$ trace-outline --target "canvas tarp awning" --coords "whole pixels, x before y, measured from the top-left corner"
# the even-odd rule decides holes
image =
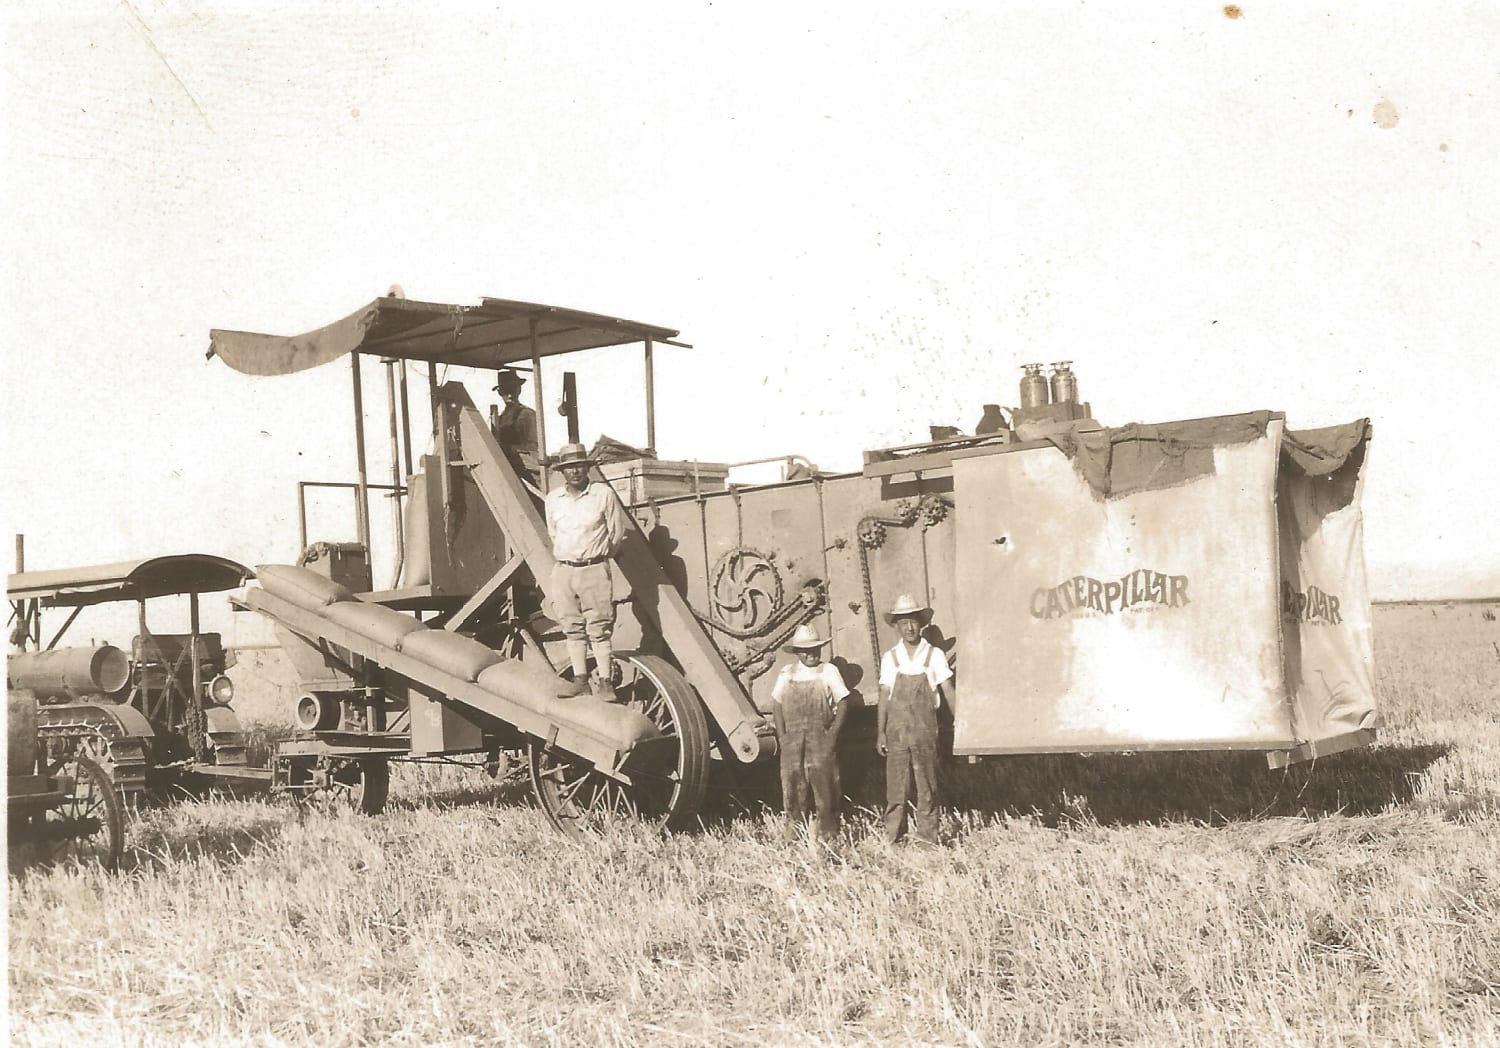
[[[285,375],[325,364],[352,352],[493,370],[532,359],[533,354],[545,356],[645,341],[671,341],[679,331],[614,317],[533,303],[484,297],[479,306],[459,306],[388,297],[377,299],[341,320],[301,335],[285,336],[213,329],[208,356],[217,356],[234,369],[252,375]]]
[[[7,582],[7,598],[13,601],[40,599],[49,605],[75,607],[125,600],[137,600],[167,595],[225,591],[236,587],[255,574],[248,567],[223,557],[203,554],[181,554],[86,567],[10,573]]]

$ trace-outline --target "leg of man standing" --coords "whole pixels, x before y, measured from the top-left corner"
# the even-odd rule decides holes
[[[912,768],[911,750],[907,746],[888,747],[886,763],[886,805],[884,815],[884,827],[886,840],[893,844],[898,842],[906,831],[908,789]]]
[[[911,749],[911,764],[915,790],[915,836],[918,841],[936,846],[939,840],[938,792],[938,766],[936,739],[919,741]]]
[[[585,616],[578,593],[574,585],[574,574],[579,570],[563,563],[556,563],[552,575],[553,586],[550,594],[553,606],[552,611],[563,631],[575,688],[586,688],[588,678],[587,661],[589,645],[585,625]]]
[[[781,751],[780,758],[780,767],[785,825],[784,835],[788,841],[795,840],[800,825],[806,820],[808,784],[804,761],[806,736],[799,732],[788,732],[783,739],[778,740]]]
[[[607,701],[614,701],[612,636],[614,624],[613,590],[609,563],[600,563],[577,569],[576,583],[587,642],[595,658],[595,670],[599,683],[596,694]]]
[[[809,739],[809,753],[806,761],[807,775],[816,808],[818,835],[820,839],[828,840],[838,835],[840,799],[837,787],[837,768],[833,745],[834,735],[825,732]]]

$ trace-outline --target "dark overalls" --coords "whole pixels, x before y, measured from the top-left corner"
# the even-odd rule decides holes
[[[781,703],[785,735],[778,741],[781,755],[780,770],[788,837],[794,837],[798,824],[807,819],[809,787],[816,807],[818,836],[826,839],[837,835],[839,823],[838,769],[835,751],[836,735],[829,730],[833,717],[826,685],[820,680],[790,681],[786,683]]]
[[[898,672],[888,702],[885,738],[887,750],[886,769],[887,802],[884,817],[885,836],[893,844],[903,836],[906,828],[909,784],[915,782],[915,835],[918,840],[934,844],[938,842],[938,726],[935,693],[925,673],[907,674]]]

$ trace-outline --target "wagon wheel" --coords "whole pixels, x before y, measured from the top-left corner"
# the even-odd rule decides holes
[[[112,781],[100,766],[88,757],[74,755],[64,759],[55,773],[64,798],[61,804],[37,817],[46,852],[55,861],[82,863],[96,862],[105,869],[114,870],[123,852],[124,824],[122,806]]]
[[[627,760],[624,770],[634,780],[628,785],[597,771],[590,763],[532,741],[529,754],[532,783],[540,805],[553,825],[569,835],[581,836],[599,830],[613,820],[625,819],[668,830],[688,826],[701,809],[708,781],[710,740],[706,717],[697,694],[680,673],[659,657],[646,655],[621,655],[615,659],[622,678],[615,690],[620,701],[643,713],[660,728],[662,740],[649,742]]]
[[[312,798],[331,810],[356,810],[365,815],[374,816],[383,812],[389,796],[390,776],[389,760],[380,758],[338,760],[330,767],[330,786],[313,794]]]

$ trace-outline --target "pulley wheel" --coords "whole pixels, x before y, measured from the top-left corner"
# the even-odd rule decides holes
[[[295,718],[298,727],[305,731],[322,731],[331,730],[338,726],[341,710],[341,704],[335,696],[327,693],[310,693],[302,696],[296,701]]]

